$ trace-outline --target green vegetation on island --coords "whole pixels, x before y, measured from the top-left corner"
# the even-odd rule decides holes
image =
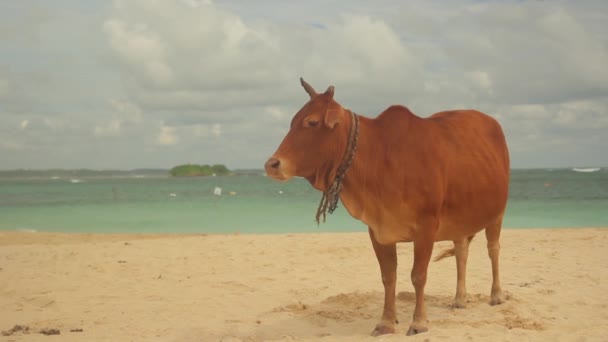
[[[210,165],[185,164],[173,167],[169,172],[170,175],[176,177],[204,176],[219,175],[217,176],[230,174],[230,170],[224,165],[220,164]]]

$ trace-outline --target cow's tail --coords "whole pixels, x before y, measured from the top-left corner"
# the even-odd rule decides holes
[[[454,256],[455,254],[455,247],[452,248],[448,249],[447,249],[443,251],[436,257],[434,259],[435,262],[439,261],[445,258]]]
[[[455,254],[455,247],[452,247],[452,248],[444,250],[436,257],[434,259],[435,262],[439,261],[445,258],[454,256]],[[471,235],[473,236],[468,237],[469,243],[471,242],[475,235]]]

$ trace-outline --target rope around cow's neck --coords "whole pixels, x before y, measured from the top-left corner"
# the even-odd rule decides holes
[[[319,226],[321,215],[325,223],[327,210],[331,215],[337,207],[339,196],[343,186],[342,182],[353,161],[355,152],[357,147],[357,143],[359,134],[359,117],[351,111],[351,124],[349,130],[349,135],[345,153],[336,173],[334,180],[326,191],[324,191],[316,214],[316,221]]]

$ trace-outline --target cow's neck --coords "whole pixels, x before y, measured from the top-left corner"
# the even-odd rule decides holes
[[[407,132],[396,132],[390,127],[394,124],[389,117],[371,119],[360,115],[360,127],[358,145],[351,167],[345,177],[340,198],[347,211],[355,218],[362,219],[366,216],[374,216],[379,208],[371,203],[381,203],[386,192],[391,190],[385,187],[396,187],[400,180],[385,178],[391,176],[391,172],[386,172],[387,161],[395,157],[390,155],[393,148],[390,144],[394,141],[392,135],[399,134],[401,142],[407,136]],[[400,113],[400,120],[410,121],[411,117],[407,114]]]
[[[330,172],[330,181],[325,184],[328,184],[322,187],[323,194],[316,215],[316,220],[319,225],[321,218],[325,221],[327,210],[331,214],[336,208],[340,197],[340,193],[343,187],[343,181],[352,164],[356,150],[359,132],[359,116],[348,110],[350,121],[347,138],[345,146],[345,150],[342,158],[336,169]]]

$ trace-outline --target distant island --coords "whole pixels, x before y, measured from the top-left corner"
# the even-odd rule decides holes
[[[121,178],[157,178],[197,176],[210,176],[214,174],[219,175],[242,176],[257,176],[264,175],[264,169],[240,169],[230,170],[225,166],[220,164],[211,166],[199,165],[195,167],[183,167],[191,164],[177,166],[170,170],[166,168],[143,168],[127,170],[109,169],[102,170],[94,169],[22,169],[0,170],[0,180],[7,179],[23,180],[32,179],[46,179],[59,180],[82,179],[98,179]]]
[[[191,177],[196,176],[227,175],[231,173],[229,169],[223,164],[208,165],[186,164],[176,166],[169,170],[169,174],[174,177]]]

